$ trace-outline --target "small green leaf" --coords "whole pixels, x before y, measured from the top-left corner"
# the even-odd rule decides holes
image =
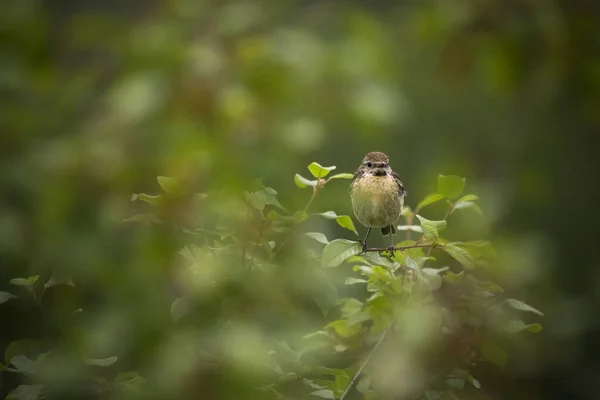
[[[299,174],[295,174],[294,181],[296,185],[300,188],[305,188],[309,186],[313,187],[317,185],[317,181],[315,180],[310,180],[306,178],[305,178]]]
[[[350,173],[340,173],[338,174],[332,175],[332,176],[328,178],[328,180],[339,179],[346,179],[348,180],[353,179],[354,175]]]
[[[131,202],[138,200],[142,201],[149,204],[156,205],[161,204],[162,200],[162,195],[149,195],[144,193],[140,193],[138,194],[133,194],[130,199]]]
[[[4,360],[8,365],[13,358],[20,355],[33,356],[37,355],[43,347],[43,345],[41,341],[30,339],[22,339],[11,342],[6,348],[4,355]]]
[[[429,238],[439,239],[439,231],[444,229],[448,223],[445,221],[432,221],[425,218],[419,215],[416,216],[419,220],[425,236]]]
[[[333,321],[326,326],[328,328],[333,328],[337,335],[344,337],[351,337],[359,333],[361,329],[361,325],[357,323],[358,324],[350,324],[348,320],[344,319]]]
[[[335,396],[333,391],[329,390],[318,390],[311,393],[312,396],[320,397],[321,398],[335,400],[336,397]]]
[[[158,176],[157,179],[159,185],[164,192],[168,194],[181,194],[186,193],[182,186],[180,182],[176,178],[163,176]]]
[[[470,270],[474,268],[474,261],[472,256],[464,249],[453,244],[454,243],[449,243],[442,247],[442,249],[460,263],[466,269]]]
[[[149,224],[153,223],[156,224],[161,224],[162,222],[160,218],[158,218],[155,214],[151,213],[148,213],[144,214],[137,214],[123,220],[123,222],[139,222]]]
[[[476,195],[472,194],[468,194],[464,196],[457,200],[457,204],[459,202],[466,201],[473,202],[471,201],[476,201],[480,198]]]
[[[446,175],[439,175],[437,181],[437,186],[438,192],[442,194],[445,197],[452,200],[458,198],[462,193],[464,189],[465,183],[465,178],[454,175],[444,176]]]
[[[8,282],[16,286],[29,287],[33,285],[39,278],[39,275],[35,275],[27,278],[26,279],[22,278],[18,278],[12,279]]]
[[[457,377],[452,377],[445,380],[447,386],[451,388],[461,390],[464,388],[465,380],[461,378]]]
[[[354,225],[352,220],[350,216],[344,215],[338,215],[333,211],[327,211],[327,212],[315,214],[327,219],[335,219],[338,225],[351,231],[358,235],[358,233]]]
[[[345,285],[350,285],[360,283],[365,283],[369,282],[367,280],[354,278],[353,278],[350,277],[345,280]]]
[[[506,351],[501,348],[492,340],[488,339],[484,339],[479,345],[483,358],[501,368],[505,368],[507,360],[507,355]]]
[[[543,328],[541,324],[537,323],[530,324],[526,324],[520,320],[511,320],[504,326],[503,331],[510,333],[518,333],[526,330],[527,331],[532,333],[536,333],[540,332]]]
[[[177,322],[191,311],[192,304],[190,298],[183,296],[185,297],[180,297],[174,300],[170,308],[170,312],[171,318],[173,322]]]
[[[463,209],[470,208],[480,215],[484,215],[483,214],[479,206],[475,203],[471,201],[457,201],[454,205],[451,213],[458,209]]]
[[[444,280],[451,284],[456,285],[461,283],[464,279],[464,271],[459,272],[458,274],[454,274],[453,272],[449,271],[447,271],[444,275]]]
[[[334,166],[324,167],[320,165],[320,164],[316,162],[312,162],[308,167],[308,169],[315,178],[323,178],[329,174],[332,170],[336,169],[336,167]]]
[[[267,218],[270,220],[279,222],[285,224],[297,224],[307,219],[309,215],[305,211],[301,210],[296,211],[293,215],[289,216],[284,216],[278,213],[274,209],[267,214]]]
[[[351,256],[360,254],[362,251],[362,246],[359,242],[342,239],[336,239],[327,244],[323,250],[321,264],[324,267],[335,267],[339,265]]]
[[[44,288],[49,288],[58,285],[63,284],[68,286],[75,287],[75,285],[70,275],[66,273],[59,270],[54,270],[52,275],[48,281],[44,284]]]
[[[521,311],[527,312],[531,312],[539,315],[541,316],[545,315],[542,312],[527,304],[521,301],[514,299],[506,299],[505,302],[506,304],[514,309]]]
[[[310,237],[319,242],[326,245],[330,242],[329,241],[326,236],[322,233],[318,232],[308,232],[304,234],[309,237]]]
[[[428,195],[416,206],[415,213],[417,213],[423,208],[427,206],[435,203],[443,199],[444,195],[440,193],[432,193]]]
[[[93,366],[108,367],[112,365],[118,360],[118,356],[112,356],[107,358],[99,359],[89,359],[85,360],[85,364],[88,365]]]
[[[44,385],[38,384],[33,384],[31,385],[21,385],[16,388],[10,392],[6,398],[6,400],[36,400],[40,395]]]
[[[353,232],[357,235],[358,235],[358,233],[355,227],[351,218],[352,217],[350,217],[346,215],[341,215],[343,216],[338,216],[338,218],[336,218],[336,223],[337,221],[338,225]]]
[[[1,304],[7,301],[12,298],[16,298],[16,296],[10,293],[2,291],[0,291],[0,304]]]
[[[38,371],[38,367],[35,361],[31,360],[25,356],[21,355],[17,355],[11,358],[10,362],[17,370],[28,373],[34,376]]]
[[[129,388],[138,389],[142,387],[146,383],[146,379],[144,378],[136,372],[120,372],[115,378],[114,383],[120,386]]]
[[[249,197],[249,203],[255,208],[260,211],[263,211],[267,203],[267,199],[264,193],[257,192],[252,194]]]

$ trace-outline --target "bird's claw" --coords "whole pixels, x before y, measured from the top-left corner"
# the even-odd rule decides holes
[[[367,245],[366,241],[361,241],[362,251],[363,252],[360,254],[365,254],[367,251]]]
[[[394,257],[395,253],[395,247],[396,246],[392,245],[387,248],[387,249],[390,253],[391,257]]]

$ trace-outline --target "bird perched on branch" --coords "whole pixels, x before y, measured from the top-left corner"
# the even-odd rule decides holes
[[[406,193],[400,176],[390,168],[388,156],[381,152],[370,152],[364,158],[352,180],[350,188],[350,193],[353,209],[358,221],[367,228],[367,232],[361,243],[363,247],[363,252],[367,250],[367,239],[372,228],[380,228],[383,236],[391,235],[391,243],[390,250],[393,255],[394,241],[393,236],[396,232],[395,225],[399,218],[403,207]]]

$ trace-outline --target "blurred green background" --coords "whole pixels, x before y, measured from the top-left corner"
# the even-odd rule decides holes
[[[1,5],[0,112],[0,290],[10,290],[9,279],[37,274],[47,277],[57,268],[74,275],[77,288],[52,288],[50,304],[63,303],[56,311],[84,303],[83,327],[63,334],[66,343],[119,352],[133,366],[146,366],[146,373],[160,360],[170,366],[166,348],[184,339],[169,331],[169,304],[179,288],[168,280],[170,250],[178,237],[155,235],[121,221],[138,210],[129,200],[132,192],[157,192],[156,175],[178,176],[197,191],[238,195],[258,177],[279,192],[281,202],[291,210],[304,207],[308,194],[293,185],[293,176],[312,161],[337,166],[339,172],[353,172],[367,151],[385,151],[405,182],[410,206],[434,189],[438,173],[467,176],[469,191],[480,195],[484,219],[471,212],[457,222],[460,236],[492,239],[504,263],[503,287],[545,312],[544,331],[521,348],[512,351],[508,370],[490,372],[482,399],[597,399],[597,379],[600,375],[600,272],[597,254],[600,103],[600,3],[585,0],[275,1],[248,0],[6,1]],[[13,301],[1,305],[1,350],[14,339],[42,335],[35,305],[24,309]],[[339,181],[314,202],[314,210],[352,214],[346,181]],[[2,373],[2,398],[17,384],[17,377]],[[352,235],[325,222],[319,228],[332,237]]]

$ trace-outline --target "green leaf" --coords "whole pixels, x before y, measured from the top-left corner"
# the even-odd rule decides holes
[[[345,285],[350,285],[360,283],[365,283],[369,282],[367,280],[354,278],[353,278],[350,277],[345,280]]]
[[[461,271],[457,274],[452,273],[454,272],[448,271],[444,274],[444,280],[445,280],[449,283],[455,285],[462,283],[464,279],[464,271]]]
[[[439,239],[439,231],[444,229],[448,223],[445,221],[432,221],[425,218],[419,215],[416,216],[419,220],[425,236],[429,238]]]
[[[442,277],[439,275],[447,269],[447,268],[436,269],[432,268],[423,268],[422,270],[424,279],[429,285],[433,291],[437,290],[441,287],[442,281]]]
[[[338,215],[333,211],[328,211],[323,213],[319,213],[315,214],[324,218],[329,219],[335,219],[338,225],[353,232],[357,235],[359,234],[356,229],[350,216],[346,215]]]
[[[107,358],[99,359],[89,359],[85,360],[85,364],[88,365],[93,366],[108,367],[112,365],[118,360],[118,356],[112,356]]]
[[[254,193],[249,196],[249,202],[253,207],[262,212],[264,209],[267,203],[267,199],[264,193],[258,192]]]
[[[176,178],[163,176],[158,176],[157,179],[159,185],[164,192],[170,194],[184,194],[185,192],[181,183]]]
[[[476,195],[472,194],[468,194],[464,196],[457,200],[457,204],[459,202],[465,201],[469,202],[476,201],[480,198]]]
[[[505,368],[507,360],[507,355],[506,351],[501,348],[496,344],[494,340],[487,339],[486,337],[479,345],[483,358],[501,368]]]
[[[353,232],[357,235],[358,235],[358,233],[356,229],[350,216],[344,215],[337,217],[336,219],[336,223],[337,221],[338,225]]]
[[[322,254],[321,265],[324,267],[335,267],[339,265],[351,256],[360,254],[362,251],[362,246],[359,242],[342,239],[337,239],[332,241],[324,247]]]
[[[336,397],[335,396],[333,391],[329,390],[318,390],[311,393],[312,396],[320,397],[321,398],[335,400]]]
[[[153,223],[156,224],[160,224],[162,223],[161,219],[157,217],[154,213],[147,213],[145,214],[137,214],[123,220],[123,222],[139,222],[149,224]]]
[[[465,183],[465,178],[454,175],[444,176],[446,175],[439,175],[437,181],[437,186],[438,192],[448,199],[455,199],[459,197],[462,193],[464,189]]]
[[[332,176],[328,178],[328,180],[339,179],[346,179],[348,180],[353,179],[354,175],[350,173],[340,173],[338,174],[332,175]]]
[[[359,333],[362,328],[360,324],[350,324],[348,320],[344,319],[333,321],[325,326],[328,328],[333,328],[337,335],[344,337],[351,337]]]
[[[144,378],[136,372],[132,371],[133,372],[122,372],[118,374],[115,378],[114,383],[120,386],[129,388],[134,389],[139,389],[146,383],[146,379]]]
[[[323,178],[329,174],[332,170],[336,169],[336,167],[334,166],[324,167],[319,164],[316,162],[312,162],[308,167],[308,169],[315,178]]]
[[[295,184],[300,188],[304,188],[309,187],[307,186],[313,187],[317,185],[317,181],[315,180],[310,180],[306,178],[305,178],[299,174],[295,174],[294,179]]]
[[[452,243],[449,243],[442,247],[443,250],[460,263],[466,269],[470,270],[474,268],[474,261],[472,256],[463,248],[459,247]]]
[[[534,313],[543,316],[544,314],[540,311],[529,305],[521,301],[514,299],[506,299],[505,302],[506,304],[514,309],[521,311]]]
[[[435,203],[443,199],[444,195],[440,193],[432,193],[428,195],[416,206],[415,213],[417,213],[423,208],[427,206]]]
[[[180,297],[174,300],[170,308],[170,312],[171,318],[174,323],[178,321],[190,312],[192,305],[191,301],[188,297]]]
[[[310,237],[319,242],[326,245],[329,244],[329,240],[327,238],[323,233],[317,232],[308,232],[304,234],[309,237]]]
[[[38,371],[38,367],[35,361],[31,360],[23,355],[17,355],[11,358],[10,362],[14,367],[20,371],[28,373],[32,375],[36,375]]]
[[[1,304],[7,301],[12,298],[16,298],[16,296],[10,293],[2,291],[0,291],[0,304]]]
[[[44,386],[40,384],[33,384],[31,385],[21,385],[16,388],[10,392],[6,398],[6,400],[37,400]]]
[[[29,339],[22,339],[11,342],[6,348],[4,355],[4,360],[8,365],[14,357],[21,355],[33,356],[38,354],[42,350],[43,346],[42,342],[37,340]]]
[[[457,377],[452,377],[445,380],[447,386],[451,388],[461,390],[464,388],[465,380],[461,378]]]
[[[452,209],[451,213],[458,209],[463,209],[470,208],[480,215],[484,215],[483,214],[480,208],[476,203],[469,201],[457,201],[454,205]]]
[[[27,278],[26,279],[22,278],[18,278],[12,279],[8,282],[16,286],[29,287],[33,285],[39,278],[39,275],[35,275]]]
[[[133,194],[130,199],[131,202],[138,200],[142,201],[149,204],[156,205],[161,204],[162,200],[162,195],[149,195],[144,193],[140,193],[138,194]]]
[[[75,287],[75,285],[70,275],[63,272],[59,270],[55,269],[52,275],[48,281],[44,284],[44,288],[49,288],[58,285],[63,284],[68,286]]]
[[[526,324],[520,320],[511,320],[503,327],[503,331],[510,333],[518,333],[526,330],[532,333],[536,333],[540,332],[543,328],[541,324],[537,323],[530,324]]]

